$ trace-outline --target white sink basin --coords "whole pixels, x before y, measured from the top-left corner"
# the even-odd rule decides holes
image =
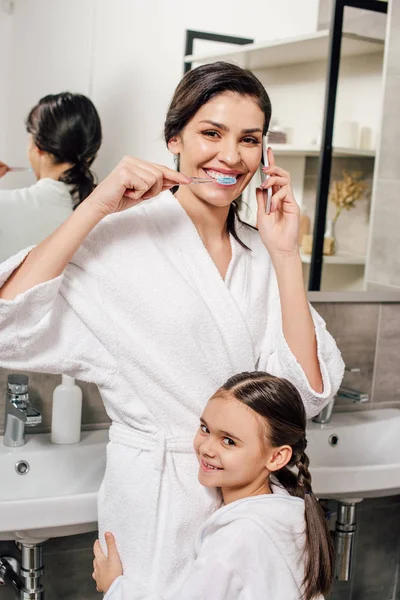
[[[359,499],[400,494],[400,409],[379,409],[364,411],[333,414],[331,423],[322,426],[310,421],[307,432],[308,446],[306,451],[310,459],[310,469],[313,480],[313,489],[316,495],[322,498],[334,498]]]
[[[0,435],[0,540],[18,540],[28,542],[38,542],[50,538],[97,530],[97,493],[105,471],[108,430],[83,432],[81,443],[74,445],[51,445],[49,434],[32,434],[27,436],[27,443],[21,448],[6,448]],[[334,414],[330,424],[321,425],[309,422],[307,434],[308,442],[307,452],[310,458],[314,493],[321,498],[353,499],[400,494],[400,409],[380,409],[360,412]],[[22,475],[16,472],[16,464],[21,461],[29,463],[29,471]]]
[[[11,448],[4,446],[2,435],[0,440],[0,540],[40,541],[49,538],[97,530],[97,494],[105,471],[108,430],[89,431],[83,432],[81,442],[73,445],[56,445],[51,443],[49,434],[32,434],[26,436],[27,442],[23,447]],[[29,471],[22,475],[17,472],[16,465],[20,460],[29,463]]]

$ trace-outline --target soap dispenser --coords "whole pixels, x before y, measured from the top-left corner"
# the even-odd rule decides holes
[[[54,389],[53,396],[51,431],[51,442],[57,444],[73,444],[80,442],[81,432],[82,394],[81,388],[75,384],[75,378],[66,375],[62,375],[62,382]]]

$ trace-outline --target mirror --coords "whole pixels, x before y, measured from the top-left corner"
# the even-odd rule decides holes
[[[393,278],[398,234],[390,224],[385,235],[378,224],[382,219],[382,206],[378,208],[380,197],[379,191],[387,172],[383,164],[387,159],[384,145],[388,132],[397,119],[393,108],[394,94],[390,73],[399,60],[389,51],[384,62],[385,36],[390,44],[391,27],[384,14],[345,8],[343,28],[337,18],[337,4],[329,54],[321,43],[323,37],[308,39],[309,45],[297,39],[282,45],[279,57],[273,56],[271,47],[266,47],[262,57],[260,47],[249,53],[249,60],[271,95],[274,112],[268,140],[275,153],[277,163],[291,173],[295,196],[301,207],[300,244],[305,282],[310,290],[357,292],[368,290],[392,291],[400,286]],[[320,279],[312,264],[318,224],[324,255]],[[244,199],[243,216],[255,223],[255,208],[251,193]],[[323,128],[318,120],[322,118],[323,95],[326,98]],[[321,16],[328,15],[326,3],[320,3]],[[392,144],[390,159],[393,171],[393,154],[397,153]],[[337,48],[337,37],[341,43],[341,54]],[[400,216],[390,208],[394,220]],[[320,207],[327,202],[326,214]],[[328,82],[325,76],[328,65]],[[383,4],[379,9],[387,10]],[[394,179],[399,173],[393,172]]]

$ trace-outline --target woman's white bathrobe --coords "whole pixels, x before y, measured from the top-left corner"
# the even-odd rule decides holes
[[[326,330],[324,321],[313,311],[324,390],[320,395],[313,391],[283,336],[277,282],[270,258],[256,231],[238,226],[239,235],[253,251],[246,251],[232,238],[232,259],[224,282],[190,219],[171,192],[163,192],[160,196],[137,207],[105,218],[88,237],[61,276],[32,288],[12,301],[0,300],[0,366],[16,371],[20,369],[50,373],[64,373],[79,379],[97,383],[107,411],[112,421],[105,477],[99,493],[99,518],[100,540],[106,529],[115,534],[126,574],[135,576],[164,593],[180,583],[176,573],[187,574],[193,555],[193,541],[199,527],[220,504],[217,494],[201,486],[197,480],[197,462],[191,445],[199,417],[207,400],[228,377],[238,372],[259,369],[288,378],[299,388],[309,416],[316,414],[336,391],[343,375],[343,361],[333,339]],[[22,261],[27,250],[1,264],[0,286]]]
[[[239,500],[217,510],[206,522],[199,532],[195,547],[196,559],[188,575],[177,591],[171,594],[154,593],[139,582],[123,576],[116,579],[103,600],[302,600],[301,589],[305,571],[305,531],[304,500],[291,496],[276,486],[272,486],[274,493]],[[324,600],[321,595],[314,600]]]

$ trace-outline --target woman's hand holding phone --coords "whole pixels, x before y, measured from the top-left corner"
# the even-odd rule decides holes
[[[256,191],[258,208],[257,217],[257,225],[262,240],[270,254],[272,259],[282,256],[298,254],[298,244],[300,213],[300,209],[294,198],[289,173],[276,165],[272,149],[268,147],[267,156],[269,165],[262,168],[267,178]],[[270,211],[268,215],[266,209],[268,190],[272,192],[270,200]]]

